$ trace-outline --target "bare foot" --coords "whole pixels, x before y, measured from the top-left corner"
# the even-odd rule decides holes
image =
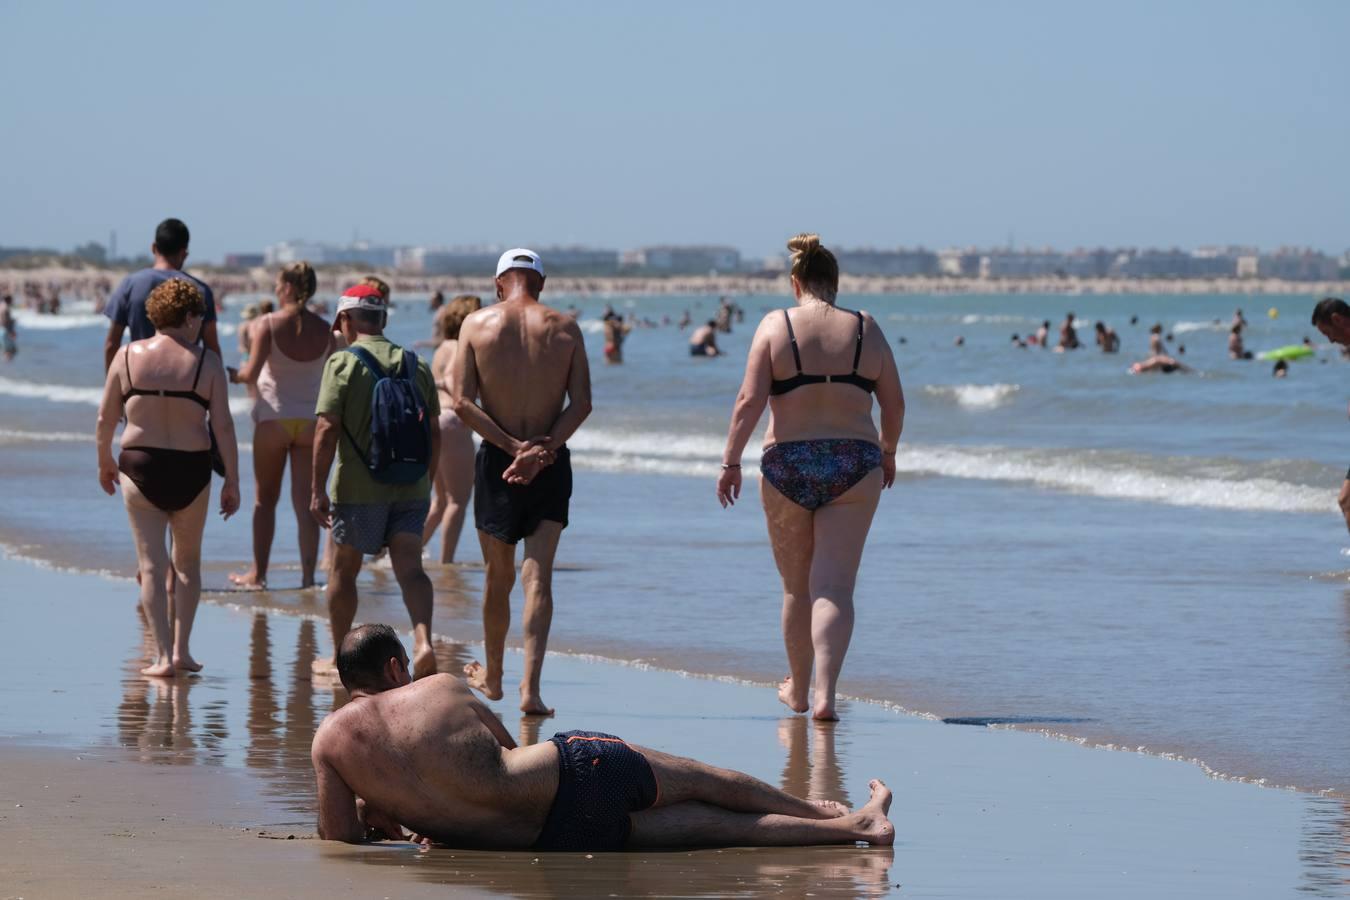
[[[433,649],[430,644],[414,650],[413,676],[415,680],[437,673],[437,663]]]
[[[856,828],[856,839],[868,842],[875,845],[892,845],[895,839],[895,830],[887,816],[892,800],[892,793],[886,785],[878,779],[874,779],[868,783],[871,790],[871,797],[866,805],[854,815]]]
[[[828,813],[828,818],[836,818],[848,815],[851,811],[846,805],[840,802],[827,800],[812,800],[811,803]]]
[[[812,714],[812,718],[817,721],[828,722],[838,721],[838,716],[835,708],[834,697],[830,696],[826,702],[821,701],[820,696],[824,692],[819,692]]]
[[[266,589],[266,580],[258,577],[255,569],[250,569],[244,573],[230,573],[227,578],[236,588],[249,591],[260,591]]]
[[[204,666],[199,663],[188,653],[174,654],[173,663],[175,670],[185,672],[200,672]]]
[[[301,591],[312,588],[316,586],[316,579],[313,573],[302,576],[302,581],[300,587]]]
[[[464,666],[463,671],[467,683],[469,687],[482,693],[488,700],[500,700],[503,696],[500,673],[491,678],[485,668],[476,660]]]
[[[792,677],[788,675],[778,687],[778,697],[782,703],[795,713],[805,713],[809,707],[804,690],[800,694],[796,691]]]
[[[554,709],[546,706],[539,694],[528,690],[523,685],[520,692],[521,696],[520,710],[527,716],[533,716],[550,717],[554,715]]]
[[[176,673],[172,662],[166,659],[161,660],[140,670],[141,674],[148,677],[161,678],[171,677]]]

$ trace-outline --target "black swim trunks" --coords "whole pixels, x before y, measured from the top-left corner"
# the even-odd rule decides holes
[[[566,528],[572,485],[569,450],[565,447],[559,449],[553,464],[545,468],[527,485],[512,485],[503,480],[502,475],[513,462],[513,458],[495,445],[484,441],[478,450],[475,466],[474,507],[476,528],[499,540],[513,545],[534,532],[543,520],[558,522]]]
[[[554,735],[551,739],[559,752],[559,783],[555,798],[543,828],[535,844],[534,849],[561,851],[618,851],[624,848],[631,830],[630,813],[651,808],[659,798],[659,790],[655,775],[645,757],[616,736],[595,732],[571,731]]]

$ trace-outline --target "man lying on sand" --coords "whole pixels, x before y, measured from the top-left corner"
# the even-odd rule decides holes
[[[315,736],[311,752],[318,785],[320,838],[354,843],[383,839],[405,840],[404,826],[414,831],[412,838],[466,847],[575,851],[608,851],[657,847],[849,844],[858,841],[890,845],[896,836],[887,815],[892,796],[882,781],[872,780],[870,802],[854,813],[840,803],[807,801],[783,792],[745,774],[630,745],[612,735],[573,731],[532,746],[518,747],[497,718],[459,679],[441,673],[412,682],[404,646],[388,625],[363,625],[346,635],[337,657],[337,669],[352,701],[325,719]]]

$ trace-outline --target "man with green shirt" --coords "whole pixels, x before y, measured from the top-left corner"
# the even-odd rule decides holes
[[[331,528],[336,547],[326,591],[335,653],[352,626],[358,603],[356,582],[365,556],[386,548],[414,628],[414,676],[418,678],[437,672],[430,640],[433,588],[423,568],[421,537],[430,505],[430,481],[426,473],[412,484],[391,484],[376,480],[367,463],[370,449],[374,388],[380,377],[401,372],[404,350],[383,335],[388,305],[378,289],[362,283],[348,290],[339,300],[334,325],[350,346],[366,351],[385,372],[374,372],[353,352],[335,352],[326,363],[316,408],[317,424],[314,444],[311,511],[322,527]],[[418,359],[414,381],[424,407],[430,439],[428,461],[438,460],[440,437],[437,424],[439,405],[433,377],[426,363]],[[334,671],[333,661],[315,662],[316,671]],[[328,480],[336,455],[337,465],[329,498]]]

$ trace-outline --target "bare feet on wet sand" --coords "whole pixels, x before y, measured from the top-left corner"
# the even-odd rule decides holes
[[[895,838],[895,830],[887,815],[892,801],[892,793],[886,785],[878,779],[873,779],[869,784],[871,796],[867,804],[859,810],[849,816],[855,829],[855,839],[868,842],[874,845],[893,845]]]
[[[809,707],[805,689],[798,691],[790,675],[783,680],[778,689],[778,697],[782,703],[795,713],[805,713]]]
[[[202,664],[197,662],[189,653],[176,653],[173,658],[173,666],[176,671],[192,673],[200,672],[203,668]]]
[[[812,718],[817,721],[824,722],[833,722],[838,721],[838,717],[832,697],[829,702],[817,702],[812,712]]]
[[[175,669],[173,664],[169,659],[161,658],[156,662],[141,669],[139,673],[146,677],[163,678],[172,678],[175,674]]]
[[[545,705],[539,693],[530,690],[522,684],[520,691],[521,700],[520,709],[526,716],[552,717],[556,710]]]
[[[413,663],[413,676],[415,680],[437,673],[437,661],[432,647],[429,643],[415,649]]]
[[[235,588],[247,591],[261,591],[267,589],[266,580],[258,577],[255,568],[243,573],[230,573],[227,578]]]
[[[500,700],[503,696],[500,672],[491,677],[487,670],[476,660],[464,666],[463,671],[465,679],[469,687],[480,692],[489,700]]]

